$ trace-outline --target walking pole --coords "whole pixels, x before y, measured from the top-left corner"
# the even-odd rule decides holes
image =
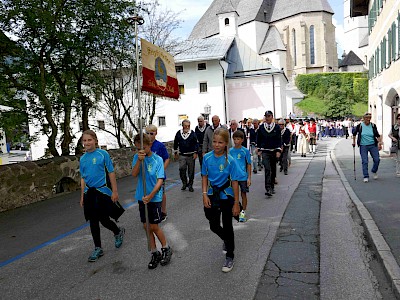
[[[356,180],[356,174],[355,159],[355,146],[353,146],[353,164],[354,176],[354,180]]]
[[[134,22],[135,35],[136,57],[136,66],[137,88],[137,96],[139,115],[139,121],[140,143],[140,149],[143,150],[143,125],[142,114],[140,94],[140,79],[139,58],[138,35],[138,25],[142,25],[144,23],[144,19],[137,15],[136,8],[135,11],[134,16],[127,21]],[[148,250],[151,251],[150,238],[150,226],[148,214],[148,206],[146,203],[145,206],[146,231],[148,246]],[[142,178],[144,195],[146,195],[146,189],[145,172],[146,172],[144,159],[141,163]]]

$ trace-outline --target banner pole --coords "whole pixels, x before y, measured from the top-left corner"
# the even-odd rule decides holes
[[[137,98],[139,114],[139,122],[140,144],[140,149],[142,150],[144,149],[143,144],[143,122],[142,118],[141,97],[140,78],[139,57],[139,53],[138,30],[138,25],[142,25],[144,22],[143,18],[137,15],[137,12],[135,8],[135,13],[133,18],[131,19],[134,23],[135,37],[135,45],[136,65],[137,93]],[[148,214],[148,206],[146,203],[145,206],[146,232],[147,238],[148,250],[151,251],[150,236],[150,224]],[[144,159],[141,163],[143,190],[144,195],[146,195],[146,173],[145,164]]]

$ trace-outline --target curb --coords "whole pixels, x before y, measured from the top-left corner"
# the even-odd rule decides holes
[[[331,150],[331,158],[343,184],[351,200],[354,204],[361,218],[363,226],[366,231],[368,238],[377,254],[377,256],[382,263],[384,268],[384,271],[391,284],[391,287],[394,292],[397,299],[400,299],[400,268],[390,248],[368,210],[360,200],[353,190],[340,167],[335,155],[334,150]]]

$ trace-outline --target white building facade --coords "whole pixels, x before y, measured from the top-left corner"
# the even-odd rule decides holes
[[[387,135],[390,132],[392,124],[396,122],[395,118],[400,111],[400,101],[399,97],[400,93],[400,0],[379,0],[371,1],[353,0],[350,9],[350,14],[352,17],[363,16],[368,16],[369,24],[369,42],[368,47],[369,67],[369,110],[372,114],[372,121],[377,124],[378,130],[383,136],[384,146],[384,150],[390,150],[391,142]]]

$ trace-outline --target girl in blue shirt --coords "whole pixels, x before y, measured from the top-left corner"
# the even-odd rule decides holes
[[[226,129],[219,128],[214,131],[213,138],[213,151],[207,153],[203,158],[202,171],[201,170],[202,178],[203,202],[205,215],[209,222],[211,231],[217,234],[224,242],[224,250],[226,250],[226,258],[222,268],[222,272],[228,272],[232,270],[234,263],[234,234],[232,220],[232,216],[238,216],[240,208],[239,205],[239,198],[238,181],[240,173],[235,161],[228,153],[229,133]],[[220,222],[221,216],[222,214],[222,228]]]
[[[166,238],[162,230],[158,225],[161,221],[162,215],[162,203],[163,191],[161,188],[164,181],[164,163],[162,158],[151,151],[151,140],[147,135],[143,135],[143,149],[138,151],[135,155],[132,162],[132,176],[138,178],[135,197],[139,204],[139,209],[141,221],[146,232],[147,230],[145,212],[145,204],[147,204],[149,221],[150,225],[149,231],[150,245],[152,256],[151,260],[148,266],[149,269],[153,269],[157,267],[159,263],[163,266],[167,265],[170,261],[172,254],[172,249],[168,246]],[[137,134],[134,138],[135,146],[140,150],[140,134]],[[144,191],[143,186],[142,163],[144,160],[146,191]],[[159,252],[156,246],[155,235],[162,245],[162,253]]]
[[[118,248],[122,245],[125,229],[116,225],[110,218],[110,214],[113,209],[113,202],[117,202],[118,197],[116,178],[113,165],[110,157],[106,150],[97,149],[98,142],[97,137],[95,132],[91,130],[86,130],[82,135],[82,140],[86,153],[80,159],[81,187],[81,195],[80,204],[84,209],[85,218],[90,221],[90,226],[91,232],[95,246],[95,249],[88,259],[89,262],[96,262],[104,253],[101,244],[99,223],[114,233],[115,241],[115,247]],[[107,187],[106,172],[106,168],[111,182],[111,189]]]

